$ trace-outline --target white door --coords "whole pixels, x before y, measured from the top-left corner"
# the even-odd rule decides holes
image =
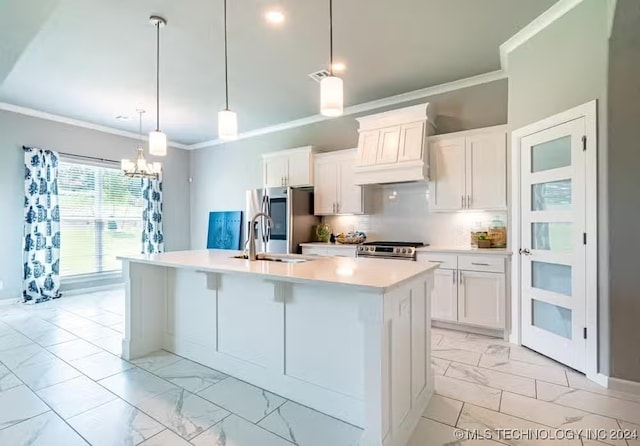
[[[339,168],[335,160],[329,159],[317,159],[315,163],[315,177],[314,200],[314,215],[331,215],[336,213],[337,193],[337,185],[338,181],[337,172]]]
[[[584,371],[586,363],[586,238],[586,204],[585,189],[586,156],[583,149],[586,121],[583,117],[537,132],[521,139],[521,250],[522,344],[575,369]]]
[[[457,271],[438,268],[434,272],[434,286],[431,299],[432,317],[434,319],[457,322],[457,310]]]
[[[299,152],[293,152],[289,154],[287,174],[285,184],[287,186],[295,187],[304,186],[313,186],[313,177],[312,173],[313,163],[313,158],[311,153],[307,151],[301,151]]]
[[[358,152],[359,162],[360,165],[376,165],[377,154],[380,136],[380,130],[373,130],[371,131],[365,131],[360,133],[359,138]]]
[[[498,273],[467,271],[459,270],[458,275],[459,284],[458,293],[458,322],[498,329],[505,329],[505,312],[504,304],[505,298],[505,275]]]
[[[506,133],[502,131],[497,132],[493,131],[470,136],[466,138],[466,207],[470,209],[487,210],[506,210]]]
[[[400,161],[406,161],[423,160],[423,151],[425,144],[424,127],[426,123],[420,122],[409,124],[402,126],[400,136],[400,144],[399,157]]]
[[[430,152],[432,181],[430,185],[430,205],[432,210],[459,210],[464,208],[465,200],[465,138],[455,138],[439,140],[431,144]]]
[[[363,214],[363,194],[362,187],[355,184],[354,166],[355,164],[355,156],[343,159],[338,167],[339,176],[338,185],[338,213],[345,214]]]
[[[288,158],[285,156],[274,156],[270,157],[265,157],[263,161],[263,168],[264,170],[263,175],[265,187],[271,188],[272,187],[281,187],[285,185],[285,179],[287,175],[288,165]]]
[[[401,127],[399,126],[382,129],[380,132],[379,148],[378,148],[376,164],[396,163],[398,159],[400,140],[400,135]]]

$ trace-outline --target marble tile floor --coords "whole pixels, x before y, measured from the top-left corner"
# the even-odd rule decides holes
[[[69,297],[37,305],[10,304],[0,306],[0,445],[25,446],[91,445],[200,446],[357,446],[360,429],[199,364],[164,351],[128,363],[119,357],[124,320],[124,291],[116,290]],[[640,396],[601,388],[578,373],[525,348],[498,339],[434,328],[432,339],[435,393],[408,446],[490,444],[528,445],[543,444],[640,446],[638,438],[612,438],[607,434],[640,432]],[[567,432],[567,436],[582,429],[583,436],[553,440],[532,438],[536,432]],[[599,429],[607,435],[587,439],[586,435]]]

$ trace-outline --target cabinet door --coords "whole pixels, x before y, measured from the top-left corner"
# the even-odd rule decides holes
[[[264,158],[263,163],[263,178],[265,187],[280,187],[284,186],[284,179],[286,178],[288,169],[288,156],[273,156]]]
[[[288,161],[288,168],[286,185],[294,187],[301,186],[313,186],[313,175],[312,171],[313,167],[313,159],[311,151],[301,151],[299,152],[293,152],[289,154]]]
[[[339,167],[335,160],[316,159],[315,164],[314,208],[314,215],[332,215],[336,213],[335,207],[337,202],[338,179],[338,173]]]
[[[475,272],[460,270],[459,275],[458,304],[458,322],[465,323],[492,328],[505,329],[505,275],[496,273]]]
[[[338,187],[338,213],[343,214],[363,214],[363,192],[362,187],[355,184],[354,165],[356,160],[350,158],[342,161],[338,167],[339,176]]]
[[[377,154],[380,136],[380,130],[373,130],[371,131],[367,131],[361,132],[359,136],[358,153],[359,165],[376,165]]]
[[[399,153],[401,126],[396,126],[383,129],[380,132],[380,139],[377,154],[376,164],[380,164],[393,163],[397,162]]]
[[[456,322],[458,314],[457,289],[457,271],[437,268],[434,273],[434,287],[431,298],[432,318],[436,319]]]
[[[433,210],[459,210],[464,207],[465,193],[465,138],[440,139],[432,143],[430,149],[431,176],[430,191],[430,208]]]
[[[466,190],[467,207],[471,209],[485,210],[500,209],[506,209],[506,133],[502,131],[475,135],[466,138],[466,159],[467,167]]]
[[[409,124],[401,126],[400,141],[400,150],[399,161],[406,161],[423,160],[423,152],[425,144],[424,129],[424,122],[419,122],[417,123]]]

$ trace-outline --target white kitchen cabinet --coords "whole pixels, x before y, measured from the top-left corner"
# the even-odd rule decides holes
[[[505,330],[506,274],[505,256],[496,255],[487,255],[438,253],[419,251],[417,260],[439,263],[440,267],[435,271],[434,286],[431,301],[432,318],[437,321],[462,324],[493,330]]]
[[[453,211],[462,209],[464,204],[466,171],[465,173],[465,138],[452,138],[450,139],[444,139],[431,142],[431,153],[430,157],[431,163],[431,174],[432,180],[430,190],[430,207],[432,210],[449,211]]]
[[[458,302],[458,322],[491,328],[503,329],[505,324],[505,274],[459,270]]]
[[[457,270],[442,269],[440,268],[434,271],[434,288],[431,307],[432,311],[432,317],[436,319],[455,322],[457,321],[458,313],[457,279]]]
[[[314,192],[314,215],[359,214],[364,213],[363,202],[363,188],[354,184],[354,166],[358,150],[353,149],[315,155],[314,170],[315,187]]]
[[[482,210],[506,210],[506,129],[502,126],[451,134],[430,137],[431,181],[431,209],[435,211]]]
[[[313,147],[310,146],[268,153],[263,155],[263,177],[264,187],[296,187],[313,186],[313,155],[315,151]]]
[[[427,137],[430,133],[433,125],[434,108],[427,103],[358,118],[359,131],[358,155],[354,171],[356,184],[380,184],[413,181],[425,181],[428,173],[428,154]]]

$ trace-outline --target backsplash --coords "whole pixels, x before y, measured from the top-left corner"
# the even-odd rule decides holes
[[[488,227],[490,221],[497,215],[506,225],[508,214],[504,211],[497,211],[429,212],[429,191],[427,185],[413,183],[378,186],[372,186],[367,191],[367,215],[328,216],[323,219],[329,224],[335,234],[355,230],[365,231],[368,241],[383,240],[424,242],[436,246],[469,246],[470,232],[478,221],[484,227]]]

